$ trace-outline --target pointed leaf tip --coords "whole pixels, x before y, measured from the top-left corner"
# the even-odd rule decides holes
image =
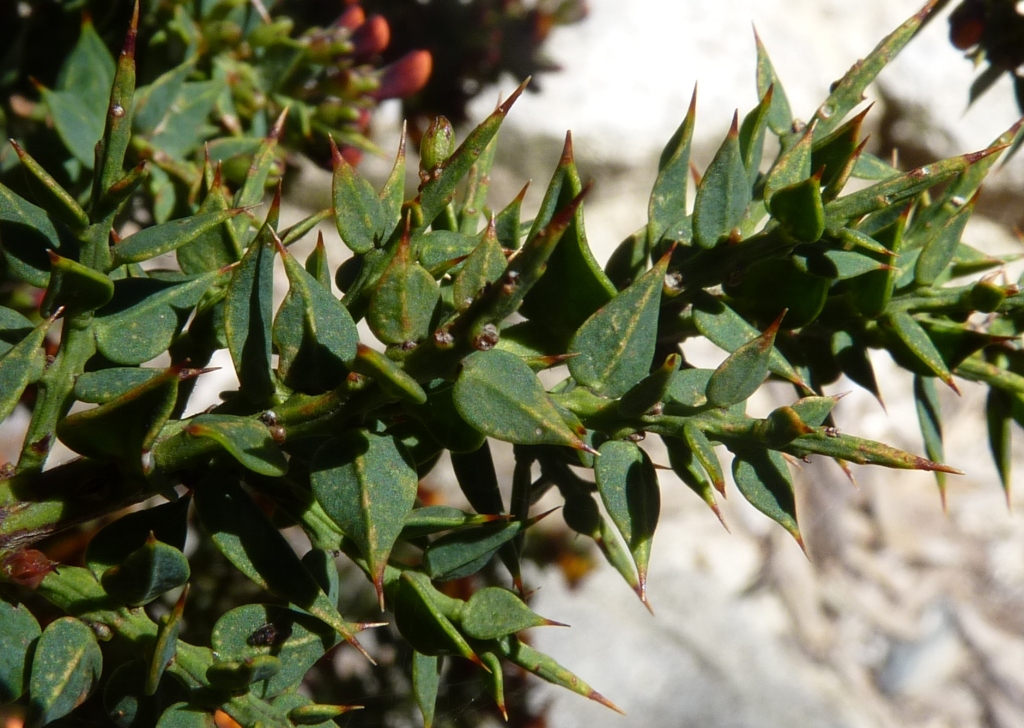
[[[134,58],[135,54],[138,26],[140,8],[139,5],[139,0],[135,1],[132,17],[128,32],[126,36],[121,55],[125,57],[129,57]]]
[[[532,79],[532,76],[528,76],[516,89],[508,98],[497,107],[496,112],[502,116],[506,115],[515,102],[524,91]]]

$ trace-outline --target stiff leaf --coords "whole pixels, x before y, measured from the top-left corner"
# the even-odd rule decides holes
[[[793,488],[786,462],[782,455],[777,451],[760,448],[736,448],[732,469],[737,487],[746,500],[757,509],[781,525],[792,535],[803,549],[803,542],[797,523]]]
[[[310,465],[310,481],[314,495],[327,514],[358,547],[366,561],[382,607],[383,600],[384,573],[392,549],[415,503],[418,481],[415,465],[408,453],[391,436],[375,434],[364,430],[353,430],[329,440],[317,450]]]
[[[550,621],[536,614],[513,592],[499,587],[486,587],[475,592],[460,611],[460,625],[467,636],[474,639],[485,640],[497,639],[533,627],[549,625]]]
[[[15,605],[0,599],[0,628],[4,636],[4,649],[0,651],[0,705],[5,705],[19,698],[25,690],[29,677],[31,660],[36,643],[41,633],[40,626],[27,607],[23,605]]]
[[[732,125],[726,138],[708,167],[698,187],[693,212],[693,238],[702,248],[713,248],[724,238],[728,237],[744,218],[746,210],[752,199],[752,192],[739,142],[738,117],[734,115]]]
[[[586,445],[568,425],[529,366],[518,357],[502,350],[496,349],[490,351],[476,352],[465,359],[453,392],[455,407],[464,420],[482,433],[500,440],[517,444],[542,444],[561,445],[579,449],[588,449]]]
[[[211,646],[220,658],[226,660],[241,661],[271,654],[280,660],[281,669],[268,679],[254,684],[252,690],[258,697],[266,699],[297,687],[313,664],[338,642],[333,630],[321,621],[306,614],[277,605],[249,604],[228,611],[216,622],[211,637]]]
[[[706,391],[708,402],[717,407],[728,407],[746,400],[760,387],[769,372],[769,362],[775,339],[781,320],[781,316],[759,336],[737,348],[715,371],[709,379]]]
[[[640,588],[640,597],[646,604],[646,582],[652,542],[660,512],[660,491],[656,471],[648,455],[633,442],[612,440],[602,445],[599,450],[600,456],[595,463],[595,477],[598,491],[608,513],[630,551],[636,566]]]
[[[98,682],[102,671],[103,657],[92,629],[81,621],[72,617],[63,617],[49,624],[38,639],[29,679],[30,713],[27,723],[33,725],[44,725],[66,715],[86,700]]]
[[[204,479],[195,489],[196,508],[203,525],[222,554],[241,572],[260,587],[286,599],[329,625],[347,641],[366,655],[353,634],[362,627],[345,621],[296,555],[289,544],[256,503],[234,482],[222,477]]]
[[[648,374],[655,351],[661,294],[670,257],[667,253],[654,267],[586,320],[571,341],[569,351],[575,355],[569,362],[569,371],[578,382],[610,397],[621,397]]]
[[[697,92],[695,87],[688,111],[680,126],[666,145],[659,160],[658,175],[653,187],[648,205],[648,220],[646,242],[649,249],[659,242],[664,234],[671,230],[679,219],[686,216],[687,186],[690,173],[690,152],[695,120]]]
[[[283,454],[278,447],[268,427],[257,419],[229,415],[203,414],[190,419],[183,431],[192,437],[209,439],[215,442],[243,466],[252,471],[270,477],[279,477],[287,473],[288,465]]]

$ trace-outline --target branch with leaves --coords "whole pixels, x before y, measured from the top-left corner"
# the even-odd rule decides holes
[[[988,419],[995,456],[1006,479],[1008,423],[1021,420],[1024,362],[1019,342],[1024,293],[990,273],[1005,263],[960,242],[985,173],[1019,133],[1016,125],[986,149],[902,173],[866,151],[857,107],[868,84],[922,25],[930,4],[851,68],[807,124],[795,120],[765,49],[758,43],[758,106],[733,124],[687,205],[696,99],[662,156],[645,223],[600,267],[587,245],[583,214],[585,194],[569,138],[533,222],[522,222],[522,194],[493,208],[486,195],[498,131],[522,87],[456,147],[450,125],[438,119],[422,138],[419,190],[406,199],[404,141],[384,188],[376,190],[334,149],[333,206],[284,229],[279,226],[280,194],[260,221],[253,212],[273,171],[283,116],[260,143],[241,185],[231,192],[216,161],[205,159],[197,213],[117,238],[113,223],[143,174],[124,168],[134,110],[134,26],[118,62],[87,204],[83,206],[23,150],[22,165],[37,193],[34,203],[0,186],[4,260],[13,276],[46,290],[34,319],[0,308],[0,416],[8,417],[29,392],[32,414],[20,457],[0,482],[0,572],[6,581],[0,620],[17,659],[0,661],[3,701],[22,700],[36,726],[59,719],[88,698],[119,725],[208,726],[219,709],[244,726],[324,724],[353,706],[316,704],[295,691],[314,661],[343,640],[372,660],[358,633],[388,621],[412,650],[413,696],[431,725],[443,662],[465,659],[477,666],[499,709],[504,712],[503,665],[512,665],[613,708],[613,703],[519,636],[523,630],[553,624],[530,609],[520,563],[539,497],[557,488],[566,526],[594,543],[645,604],[647,571],[660,508],[658,467],[668,467],[714,511],[726,485],[721,449],[730,450],[733,481],[743,497],[801,541],[788,461],[824,455],[848,470],[850,463],[933,471],[941,487],[954,468],[944,465],[937,381],[957,389],[957,376],[989,387]],[[839,399],[824,391],[842,375],[879,396],[868,350],[883,349],[913,374],[926,458],[840,432],[831,417]],[[191,566],[182,549],[193,511],[208,542],[266,595],[267,603],[237,606],[219,617],[207,646],[185,639]],[[168,502],[122,516],[94,534],[80,567],[55,566],[31,546],[44,536],[157,495]],[[183,418],[195,379],[222,348],[229,351],[240,386],[207,412]],[[357,567],[386,616],[355,619],[340,614],[337,557]],[[447,452],[471,511],[422,502],[419,483]],[[350,255],[334,266],[322,239],[301,264],[289,247],[332,218]],[[761,419],[746,414],[746,403],[768,378],[790,383],[795,399]],[[715,370],[691,366],[681,345],[696,337],[710,340],[727,354]],[[490,439],[512,443],[515,458],[509,502],[501,495]],[[67,614],[43,628],[24,604],[30,590]],[[314,547],[300,559],[278,528],[298,524]],[[44,470],[55,437],[81,457]],[[289,292],[274,311],[275,258],[283,261]],[[649,435],[662,440],[669,462],[660,465],[641,443]],[[177,594],[159,620],[142,607]],[[536,372],[560,367],[561,381],[546,388]],[[780,141],[775,160],[763,159],[767,134]],[[176,269],[154,268],[155,258],[174,253]],[[851,177],[869,181],[862,190],[843,194]],[[376,341],[360,342],[358,321],[364,321]],[[149,365],[166,353],[169,367]]]

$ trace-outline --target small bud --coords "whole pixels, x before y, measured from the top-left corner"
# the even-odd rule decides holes
[[[380,79],[379,87],[372,95],[379,100],[391,98],[400,98],[414,94],[425,86],[431,74],[432,68],[432,57],[429,51],[423,50],[416,50],[409,53],[383,69]]]
[[[455,149],[454,129],[450,121],[445,116],[437,116],[428,126],[422,138],[420,146],[420,164],[421,172],[428,173],[443,166]]]
[[[390,41],[390,29],[386,20],[381,15],[372,15],[352,33],[351,39],[353,46],[353,52],[358,56],[369,56],[379,54],[386,49]]]
[[[973,285],[969,294],[969,303],[972,309],[984,313],[991,313],[997,310],[1006,298],[1006,293],[1002,287],[988,279],[982,279]]]

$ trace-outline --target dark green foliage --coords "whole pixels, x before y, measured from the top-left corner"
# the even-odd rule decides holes
[[[34,196],[0,185],[0,229],[8,275],[42,290],[36,311],[0,308],[0,414],[6,419],[23,400],[32,413],[21,456],[0,479],[0,629],[7,639],[0,661],[0,700],[23,702],[36,724],[99,710],[117,725],[210,726],[218,709],[246,727],[324,725],[354,706],[317,704],[296,691],[329,649],[364,649],[355,635],[373,626],[412,663],[412,701],[430,724],[444,697],[442,668],[473,671],[503,713],[507,663],[614,708],[575,675],[519,638],[523,630],[555,624],[530,610],[520,560],[542,497],[557,490],[565,526],[593,543],[643,601],[661,501],[658,469],[641,442],[649,432],[664,442],[672,470],[714,511],[727,486],[720,448],[733,452],[732,479],[742,498],[801,540],[788,459],[824,456],[840,462],[934,471],[944,487],[942,416],[934,380],[984,382],[991,448],[1008,490],[1009,428],[1024,419],[1024,360],[1019,347],[1024,293],[987,272],[1002,264],[959,241],[985,173],[1019,132],[1012,128],[987,149],[902,173],[864,155],[860,115],[850,118],[865,87],[923,22],[923,12],[899,28],[842,79],[806,127],[795,122],[766,50],[758,44],[758,105],[733,126],[698,184],[692,211],[686,199],[695,102],[662,156],[646,216],[603,271],[588,248],[581,204],[586,194],[568,142],[532,225],[520,220],[522,199],[487,201],[487,182],[500,126],[522,88],[457,145],[446,122],[436,121],[423,141],[422,183],[412,200],[404,198],[404,139],[391,177],[378,191],[335,148],[332,208],[279,230],[279,193],[259,221],[253,210],[278,174],[278,152],[297,124],[317,124],[302,103],[270,124],[271,103],[245,118],[260,134],[215,140],[202,163],[194,155],[211,108],[229,102],[196,73],[202,58],[138,85],[132,52],[136,28],[115,60],[89,23],[45,102],[75,160],[74,173],[14,150]],[[881,349],[916,376],[914,391],[927,458],[836,431],[830,418],[838,399],[823,391],[842,374],[879,397],[868,350]],[[30,544],[98,516],[110,521],[92,537],[82,566],[52,564]],[[225,348],[241,383],[207,411],[188,416],[193,379]],[[254,24],[243,31],[270,73],[294,51],[281,24]],[[470,512],[434,500],[419,484],[447,451]],[[116,234],[121,212],[139,188],[167,215],[122,240]],[[746,402],[773,376],[794,386],[794,399],[761,418],[747,415]],[[328,250],[321,241],[303,265],[287,248],[332,217],[348,250]],[[681,345],[702,336],[723,349],[717,368],[694,368]],[[510,443],[515,463],[506,504],[488,438]],[[190,192],[166,207],[161,181],[180,166]],[[54,435],[81,457],[44,471]],[[302,529],[314,548],[301,559],[281,529]],[[288,292],[278,306],[273,296],[276,256],[282,256]],[[167,154],[144,175],[134,158],[157,145]],[[67,615],[48,623],[32,615],[40,597]],[[232,599],[220,601],[207,582],[217,570]],[[121,509],[156,496],[168,501],[117,517]],[[78,87],[102,91],[104,106],[75,96]],[[180,269],[158,269],[153,260],[171,252]],[[780,155],[766,160],[767,134],[778,136]],[[859,175],[870,184],[844,195],[846,182]],[[244,149],[246,165],[230,174],[227,163]],[[101,139],[95,155],[86,155],[86,132]],[[349,587],[364,577],[376,600]],[[359,341],[362,320],[375,340]],[[159,621],[141,607],[166,609]],[[309,30],[303,52],[320,36]]]

